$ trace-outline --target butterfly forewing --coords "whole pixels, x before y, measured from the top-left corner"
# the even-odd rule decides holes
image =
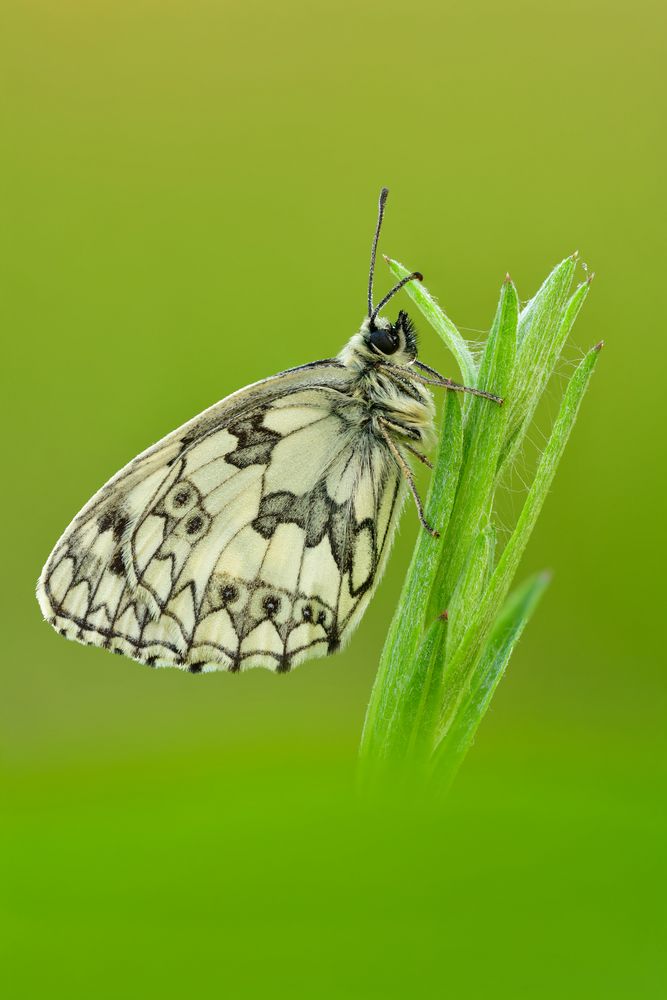
[[[39,580],[38,596],[44,616],[69,638],[107,648],[150,664],[182,666],[194,671],[262,666],[284,672],[305,658],[333,652],[349,636],[369,600],[386,558],[402,495],[401,475],[383,444],[364,431],[364,411],[351,391],[352,375],[336,361],[327,361],[286,372],[230,396],[138,457],[108,483],[77,516],[54,549]]]

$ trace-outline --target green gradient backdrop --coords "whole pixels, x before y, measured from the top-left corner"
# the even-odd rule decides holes
[[[664,273],[664,6],[656,2],[470,3],[281,3],[6,0],[2,7],[2,303],[5,376],[2,741],[5,777],[3,973],[10,997],[263,996],[664,997],[666,684],[656,642],[663,629],[664,395],[666,344],[661,308]],[[423,270],[429,286],[463,328],[485,331],[506,269],[527,299],[552,265],[577,247],[598,276],[561,370],[601,337],[608,344],[523,570],[554,567],[553,587],[521,644],[448,805],[436,810],[360,806],[349,792],[357,740],[379,651],[418,525],[409,509],[385,580],[352,645],[334,660],[311,663],[285,679],[259,671],[239,678],[148,671],[129,661],[64,642],[41,622],[32,586],[55,538],[93,491],[136,452],[234,388],[286,367],[336,352],[363,316],[367,255],[379,185],[392,189],[382,249]],[[434,334],[423,330],[422,357],[457,375]],[[544,417],[555,412],[560,386],[554,386]]]

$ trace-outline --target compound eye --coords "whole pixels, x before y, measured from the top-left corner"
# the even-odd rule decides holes
[[[392,354],[399,348],[399,338],[393,329],[373,329],[370,334],[370,344],[385,355]]]

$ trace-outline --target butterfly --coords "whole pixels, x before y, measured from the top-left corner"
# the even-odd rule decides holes
[[[334,653],[345,643],[360,620],[382,575],[403,501],[410,491],[424,529],[437,537],[438,532],[427,523],[410,464],[411,456],[430,466],[422,450],[432,439],[434,414],[431,386],[474,393],[501,403],[497,396],[453,382],[418,360],[415,329],[405,310],[392,323],[379,313],[407,281],[424,280],[418,271],[404,277],[374,306],[373,281],[377,248],[388,191],[382,188],[372,246],[366,318],[338,356],[290,369],[241,389],[217,403],[133,459],[91,498],[58,541],[39,578],[36,596],[45,619],[65,637],[112,651],[155,667],[176,666],[196,673],[217,670],[238,671],[259,665],[283,673],[307,658]]]

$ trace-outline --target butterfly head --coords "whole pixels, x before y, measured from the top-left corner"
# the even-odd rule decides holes
[[[394,323],[384,317],[366,318],[358,331],[350,340],[339,355],[339,360],[348,367],[359,370],[374,368],[385,363],[394,366],[411,366],[417,358],[417,341],[415,327],[406,312],[400,311]]]
[[[417,344],[415,328],[407,313],[401,310],[394,324],[388,320],[380,317],[370,318],[362,325],[361,334],[365,345],[372,356],[390,359],[393,364],[408,364],[417,357]]]

